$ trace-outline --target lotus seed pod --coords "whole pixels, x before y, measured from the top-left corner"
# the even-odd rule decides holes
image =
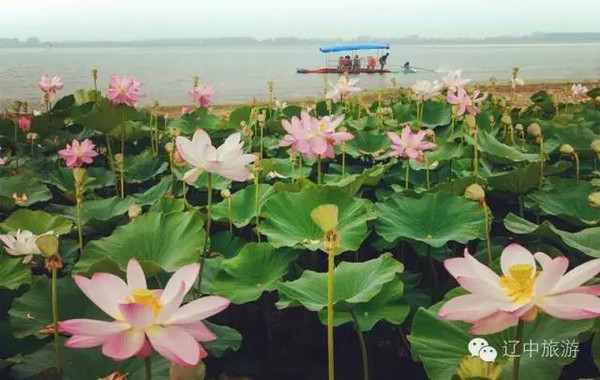
[[[221,191],[221,197],[225,199],[231,197],[231,193],[229,189],[224,189],[222,190]]]
[[[122,165],[124,161],[123,159],[123,155],[124,154],[118,153],[114,155],[114,160],[118,165]]]
[[[32,142],[38,139],[39,136],[40,135],[34,132],[29,132],[28,134],[27,132],[26,139],[30,142]]]
[[[128,215],[131,220],[135,219],[137,217],[142,213],[142,209],[141,206],[137,205],[133,205],[129,208],[128,213]]]
[[[468,114],[470,115],[466,115],[464,119],[464,124],[471,129],[475,128],[477,124],[477,123],[476,119],[474,115]]]
[[[522,124],[518,124],[515,126],[515,130],[519,132],[523,132],[524,130],[524,128]]]
[[[567,144],[564,144],[560,146],[559,150],[561,154],[566,155],[572,155],[575,151],[573,147],[571,145]]]
[[[541,136],[542,134],[541,128],[539,124],[537,123],[531,123],[527,128],[527,132],[530,136],[537,137]]]
[[[91,70],[91,73],[94,80],[97,80],[98,78],[98,69],[95,69],[95,68]]]
[[[480,202],[484,201],[485,197],[485,191],[479,184],[475,183],[468,186],[465,191],[464,196],[468,199],[475,201]]]
[[[590,194],[588,198],[589,205],[594,208],[599,209],[600,209],[600,192],[595,192],[591,194]]]
[[[512,119],[508,114],[504,114],[501,119],[502,123],[506,125],[512,125]]]
[[[169,134],[172,139],[176,138],[176,137],[180,136],[181,132],[178,128],[170,128],[169,130]]]
[[[170,153],[173,151],[175,146],[174,145],[172,142],[169,142],[165,144],[165,150]]]

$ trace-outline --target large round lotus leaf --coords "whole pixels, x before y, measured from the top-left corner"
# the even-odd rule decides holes
[[[225,355],[229,351],[236,351],[241,347],[242,341],[242,335],[236,330],[230,327],[222,325],[218,325],[204,320],[205,325],[217,336],[217,339],[213,341],[201,343],[212,356],[219,358]]]
[[[11,257],[6,252],[0,252],[0,288],[3,288],[13,290],[17,289],[22,285],[29,284],[31,281],[31,272],[29,266],[22,262],[22,257]]]
[[[173,182],[169,176],[166,176],[161,179],[159,183],[153,186],[144,192],[142,193],[133,194],[132,197],[137,205],[145,205],[152,204],[163,197],[167,191],[171,189]]]
[[[362,263],[342,262],[337,266],[334,272],[334,303],[341,308],[348,307],[362,303],[367,303],[380,293],[385,284],[394,281],[400,281],[397,274],[402,272],[404,268],[401,262],[394,259],[390,253],[385,253],[374,259]],[[276,306],[280,309],[299,306],[303,306],[312,311],[319,311],[327,307],[327,273],[321,273],[305,270],[298,280],[280,283],[278,288],[280,299]]]
[[[219,119],[213,116],[207,114],[205,110],[200,109],[190,114],[182,115],[182,116],[169,122],[168,126],[170,129],[177,128],[182,134],[187,135],[193,135],[196,129],[212,129],[216,127],[219,123]],[[237,129],[239,129],[239,125],[238,123]]]
[[[439,162],[446,161],[462,157],[466,151],[462,145],[447,141],[448,142],[440,142],[439,139],[436,142],[437,146],[435,150],[428,151],[424,153],[430,165],[431,164],[437,161]],[[423,163],[423,169],[425,166]]]
[[[261,225],[260,231],[269,238],[269,243],[275,247],[304,247],[313,251],[323,248],[323,238],[324,234],[314,222],[310,215],[313,209],[324,204],[335,204],[339,210],[339,223],[338,228],[341,238],[341,242],[337,253],[358,249],[367,235],[367,221],[373,218],[370,201],[351,197],[341,190],[329,187],[309,187],[297,193],[279,193],[270,197],[264,206],[263,210],[266,218]]]
[[[354,138],[346,143],[346,150],[349,155],[356,158],[367,155],[375,157],[378,157],[382,155],[390,149],[391,141],[384,133],[380,133],[368,131],[359,131],[354,133]]]
[[[89,112],[83,115],[76,117],[74,121],[77,124],[105,133],[109,132],[114,129],[117,129],[124,120],[131,120],[138,119],[140,115],[133,107],[122,105],[115,106],[107,98],[100,98],[93,106]]]
[[[419,199],[410,198],[399,194],[395,194],[382,203],[376,205],[378,218],[375,223],[375,231],[386,240],[392,242],[399,238],[408,238],[426,243],[434,247],[440,247],[451,241],[456,241],[460,243],[466,243],[471,240],[485,238],[485,217],[482,209],[478,204],[463,197],[444,192],[428,193]]]
[[[341,189],[349,195],[354,196],[360,190],[363,185],[372,186],[376,186],[381,180],[388,169],[390,165],[385,165],[379,164],[367,169],[365,169],[361,172],[353,174],[347,174],[342,178],[341,172],[334,174],[329,174],[325,176],[325,186],[336,187]]]
[[[563,244],[592,257],[600,257],[600,227],[593,227],[582,230],[578,232],[570,232],[559,230],[549,221],[545,221],[540,225],[533,223],[519,217],[512,213],[509,213],[504,220],[504,227],[511,232],[522,235],[526,235],[536,237],[542,237],[547,239],[554,243]]]
[[[14,176],[4,177],[0,178],[0,196],[10,198],[15,194],[19,197],[26,196],[27,200],[23,202],[17,203],[17,205],[25,207],[40,202],[46,201],[51,199],[52,195],[49,189],[42,183],[40,179],[28,173],[24,173]]]
[[[168,163],[148,150],[147,150],[136,156],[126,156],[125,165],[125,181],[135,183],[143,182],[152,178],[165,171],[168,167]]]
[[[334,313],[334,326],[338,326],[345,323],[353,322],[352,312],[356,317],[360,330],[365,331],[371,330],[378,321],[385,320],[390,323],[398,325],[402,323],[410,311],[410,307],[403,295],[403,282],[398,278],[398,280],[393,280],[385,284],[379,293],[369,301],[352,305],[336,305]],[[327,324],[327,313],[326,309],[322,309],[319,313],[319,319],[323,324]]]
[[[552,139],[557,141],[561,144],[570,144],[576,151],[580,152],[593,151],[589,143],[599,138],[600,136],[594,132],[592,128],[590,128],[586,125],[582,125],[578,123],[574,123],[567,125],[563,125],[556,122],[548,121],[539,122],[542,127],[542,130],[546,139]]]
[[[133,197],[127,197],[123,199],[119,197],[111,197],[111,198],[92,200],[85,200],[83,203],[81,216],[82,220],[82,225],[86,225],[91,221],[107,221],[115,217],[125,214],[129,209],[135,203]],[[73,221],[77,221],[77,210],[75,206],[52,205],[47,209],[49,210],[62,213],[66,218]]]
[[[434,380],[451,379],[456,373],[459,364],[462,358],[470,356],[468,344],[475,336],[468,333],[469,325],[461,322],[450,321],[442,319],[437,316],[441,303],[428,309],[420,308],[417,312],[413,320],[412,330],[409,338],[412,354],[422,362],[429,378]],[[591,329],[593,325],[593,320],[586,320],[576,321],[556,319],[544,314],[540,314],[535,321],[525,323],[522,342],[537,344],[539,351],[529,354],[525,353],[521,356],[520,373],[520,379],[556,379],[560,374],[563,366],[573,361],[575,357],[552,357],[548,355],[543,356],[543,343],[552,341],[558,345],[559,356],[566,340],[577,341],[578,335]],[[491,346],[495,348],[498,353],[497,363],[502,366],[500,379],[506,380],[511,379],[512,371],[512,359],[503,356],[506,341],[508,353],[512,351],[509,341],[516,339],[514,327],[499,333],[483,336]]]
[[[230,188],[232,181],[221,176],[216,174],[212,174],[211,178],[212,186],[213,190],[220,190]],[[208,172],[203,172],[199,177],[197,181],[191,185],[196,188],[205,190],[208,185]],[[172,169],[173,173],[174,173],[177,180],[182,181],[185,173],[193,167],[189,165],[182,166],[184,167],[174,166]]]
[[[255,223],[256,213],[256,185],[250,185],[234,193],[229,200],[225,199],[217,204],[215,204],[211,210],[211,216],[213,220],[228,221],[230,217],[229,208],[229,203],[231,203],[231,218],[235,226],[239,228],[243,227],[251,223]],[[258,191],[258,198],[259,208],[261,209],[267,200],[274,192],[273,188],[269,185],[265,184],[259,184]]]
[[[27,209],[21,209],[14,212],[5,220],[0,224],[0,228],[6,232],[14,231],[19,229],[24,230],[28,230],[35,234],[42,234],[51,231],[55,234],[68,234],[71,230],[73,224],[61,216],[57,215],[53,215],[43,211],[35,211]]]
[[[198,261],[202,251],[205,233],[201,216],[194,212],[173,213],[167,214],[151,212],[140,215],[132,222],[116,228],[110,236],[90,242],[85,246],[82,258],[76,265],[74,270],[79,273],[91,273],[96,271],[109,269],[113,271],[118,268],[124,272],[129,258],[135,258],[140,262],[147,276],[151,276],[162,271],[173,272],[181,267]]]
[[[210,235],[210,245],[211,253],[219,254],[226,258],[233,258],[236,254],[249,242],[243,238],[231,233],[228,231],[220,231],[216,233]]]
[[[588,197],[595,189],[587,182],[556,178],[552,178],[551,182],[553,186],[553,190],[546,192],[536,192],[529,195],[527,199],[537,205],[543,211],[548,214],[557,216],[569,222],[580,225],[597,225],[600,221],[600,210],[589,206]]]
[[[270,291],[275,290],[282,276],[287,273],[290,263],[296,259],[299,253],[291,249],[276,249],[265,243],[249,243],[242,248],[236,256],[221,262],[221,269],[212,285],[213,292],[229,299],[236,304],[241,304],[258,299],[264,291]]]
[[[424,103],[423,108],[423,113],[422,124],[425,126],[434,127],[442,125],[446,125],[450,124],[451,120],[452,108],[450,104],[446,102],[437,102],[429,100]]]
[[[482,153],[483,156],[488,158],[496,163],[503,164],[508,164],[518,162],[529,162],[539,160],[539,154],[530,154],[524,153],[515,147],[504,144],[498,141],[495,137],[483,130],[480,130],[478,135],[477,145],[478,143],[478,148]],[[469,140],[473,143],[473,139]]]
[[[295,178],[307,177],[310,175],[312,168],[303,164],[300,169],[297,162],[292,166],[290,159],[272,158],[261,160],[262,177],[268,180],[273,179],[271,177],[273,172],[277,176],[282,176],[288,178]],[[275,179],[279,179],[276,176]]]
[[[186,203],[184,199],[178,198],[173,198],[163,197],[151,206],[148,211],[151,212],[161,212],[165,214],[175,212],[181,212],[185,211]]]
[[[102,188],[115,185],[114,184],[115,179],[113,173],[109,170],[102,168],[91,167],[86,169],[86,174],[85,187],[88,191]],[[51,171],[48,175],[48,177],[43,181],[56,187],[63,192],[68,192],[74,194],[75,188],[73,175],[73,171],[74,170],[62,167],[55,171]]]
[[[507,172],[490,176],[487,180],[490,186],[496,190],[519,195],[524,195],[539,187],[541,171],[540,162],[533,162],[524,167]],[[560,161],[553,165],[544,165],[544,175],[556,174],[564,171],[571,167],[571,164],[563,161]]]

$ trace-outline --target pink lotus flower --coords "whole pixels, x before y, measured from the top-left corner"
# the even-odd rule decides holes
[[[183,106],[181,110],[181,115],[183,115],[190,114],[191,112],[191,108],[188,106]]]
[[[236,181],[244,181],[248,179],[250,173],[246,166],[255,160],[256,156],[252,154],[245,154],[243,148],[243,143],[240,141],[241,137],[240,133],[235,133],[229,136],[222,145],[217,148],[213,146],[209,135],[203,129],[197,129],[191,141],[185,137],[179,136],[176,139],[176,145],[179,153],[183,160],[194,167],[194,168],[185,173],[183,178],[186,183],[193,184],[204,171],[217,174],[229,179]]]
[[[51,77],[48,75],[43,75],[38,83],[40,90],[45,93],[54,94],[58,91],[64,89],[64,84],[60,76],[55,76]]]
[[[70,168],[79,167],[83,166],[85,164],[91,164],[94,157],[98,156],[98,152],[94,149],[95,147],[94,143],[90,139],[85,139],[81,144],[78,140],[73,140],[72,145],[67,144],[65,149],[63,149],[58,152],[60,156],[65,162],[66,166]]]
[[[170,361],[182,366],[193,366],[208,354],[199,342],[213,341],[216,337],[201,321],[226,309],[230,302],[225,298],[213,296],[203,297],[181,306],[185,295],[193,285],[198,274],[199,264],[193,264],[182,267],[171,278],[164,289],[148,289],[142,268],[135,259],[130,259],[127,266],[127,283],[117,276],[107,273],[95,273],[91,279],[74,274],[73,278],[82,292],[115,321],[106,321],[86,319],[76,319],[59,322],[60,331],[73,335],[64,343],[69,348],[87,348],[101,346],[104,355],[116,360],[124,360],[133,356],[148,357],[153,349]]]
[[[423,151],[430,150],[436,148],[436,144],[428,141],[423,141],[426,135],[426,131],[421,129],[418,133],[413,133],[410,126],[406,124],[401,133],[401,137],[394,132],[388,131],[387,136],[392,140],[392,155],[398,157],[404,157],[415,160],[419,162],[424,162]]]
[[[343,121],[345,117],[341,116],[333,120],[329,116],[319,119],[309,115],[307,111],[302,111],[300,120],[294,116],[291,121],[282,120],[282,124],[287,133],[279,145],[283,147],[291,146],[292,152],[299,152],[312,159],[318,156],[322,158],[335,158],[334,146],[338,145],[355,137],[351,134],[346,132],[336,132],[336,129]]]
[[[473,115],[478,115],[482,110],[475,105],[479,103],[485,98],[485,95],[481,93],[478,90],[474,91],[473,98],[469,97],[464,88],[460,87],[456,93],[452,92],[448,92],[446,99],[448,103],[459,106],[457,114],[460,116],[464,115],[467,112]]]
[[[121,79],[116,75],[111,75],[110,77],[109,90],[106,97],[115,105],[124,104],[134,107],[137,106],[139,98],[146,96],[138,90],[142,83],[129,77],[125,76]]]
[[[587,87],[580,84],[573,84],[571,89],[573,96],[574,100],[580,100],[585,99],[587,92],[589,91]]]
[[[591,260],[566,273],[569,262],[567,258],[563,256],[552,259],[544,253],[538,252],[533,255],[525,248],[517,244],[511,244],[502,251],[501,260],[502,276],[500,276],[471,256],[465,248],[464,258],[455,258],[444,260],[445,267],[464,289],[468,290],[471,294],[455,297],[443,305],[439,312],[440,317],[451,320],[459,320],[473,324],[469,332],[475,334],[489,334],[501,331],[517,324],[519,320],[533,320],[539,311],[544,312],[556,318],[574,320],[594,318],[600,316],[600,286],[581,286],[600,272],[600,259]],[[540,263],[542,271],[537,273],[535,259]]]
[[[29,132],[31,128],[31,120],[28,118],[24,116],[22,116],[18,119],[17,123],[18,127],[24,132]]]
[[[348,79],[349,78],[343,74],[335,85],[330,82],[330,86],[334,88],[326,93],[326,98],[331,99],[338,102],[344,99],[353,94],[361,91],[361,88],[356,86],[359,80],[358,78]]]
[[[208,108],[211,104],[211,96],[217,92],[212,85],[206,84],[202,84],[198,86],[193,90],[190,90],[188,93],[190,97],[194,103],[199,108]]]
[[[442,83],[443,87],[452,92],[457,92],[459,88],[462,88],[469,83],[471,79],[462,78],[462,70],[458,70],[454,71],[451,71],[446,77],[442,78]]]

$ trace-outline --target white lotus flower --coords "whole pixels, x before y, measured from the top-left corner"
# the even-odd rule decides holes
[[[425,101],[430,99],[440,94],[444,86],[436,80],[432,82],[427,80],[420,80],[411,86],[411,88],[419,101]]]
[[[338,102],[346,98],[354,93],[360,92],[362,89],[356,86],[359,80],[358,78],[349,79],[344,75],[339,78],[338,82],[334,86],[330,81],[330,85],[334,88],[326,93],[326,98],[331,99]]]
[[[462,69],[460,70],[452,71],[451,70],[447,76],[442,78],[442,83],[445,88],[452,92],[456,92],[460,88],[462,88],[472,80],[470,79],[462,78]]]
[[[13,256],[25,256],[22,263],[29,263],[32,259],[34,255],[42,253],[36,244],[37,238],[42,235],[36,235],[28,230],[22,230],[18,229],[14,235],[8,234],[4,235],[0,235],[0,239],[4,244],[6,252]],[[50,231],[43,235],[51,234],[54,232]]]

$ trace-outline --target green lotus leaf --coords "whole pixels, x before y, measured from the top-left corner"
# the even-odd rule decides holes
[[[263,292],[275,290],[282,276],[287,273],[290,263],[296,259],[299,253],[291,249],[276,249],[265,243],[249,243],[242,248],[235,257],[223,260],[221,264],[221,269],[212,285],[212,289],[215,294],[224,296],[236,304],[241,304],[253,301],[259,298]]]
[[[231,204],[231,219],[236,227],[240,228],[254,222],[256,217],[256,185],[250,185],[232,194],[230,200],[225,199],[214,205],[211,211],[211,215],[212,219],[222,221],[229,221],[230,217],[229,204]],[[259,184],[258,200],[259,208],[261,210],[265,203],[275,192],[271,186],[266,184]]]
[[[42,183],[40,179],[27,172],[24,172],[18,175],[5,177],[0,178],[0,196],[8,198],[12,198],[14,193],[21,198],[24,194],[28,200],[21,203],[17,203],[18,206],[26,207],[39,202],[47,201],[53,198],[49,189]]]
[[[451,105],[446,102],[437,102],[429,100],[424,103],[423,108],[423,112],[422,125],[434,128],[437,126],[445,125],[449,125],[451,121],[452,109]]]
[[[217,358],[224,356],[229,351],[236,351],[241,347],[242,341],[242,335],[236,330],[230,327],[216,324],[206,321],[204,321],[205,325],[217,336],[217,339],[213,341],[202,343],[202,344],[211,355]]]
[[[322,238],[324,234],[314,222],[311,217],[311,211],[318,206],[325,204],[335,204],[339,210],[339,223],[338,228],[341,238],[340,246],[337,253],[358,249],[368,233],[367,221],[374,218],[371,209],[371,204],[367,200],[351,197],[341,190],[330,187],[308,187],[297,193],[290,193],[286,192],[278,193],[270,197],[263,207],[263,214],[267,217],[261,224],[260,231],[269,238],[269,243],[275,247],[304,247],[313,251],[323,248]]]
[[[11,214],[11,215],[0,224],[0,228],[6,232],[14,231],[19,229],[24,230],[28,230],[35,234],[42,234],[51,231],[55,234],[68,234],[71,230],[73,224],[63,217],[58,215],[53,215],[43,211],[35,211],[27,209],[19,209]]]
[[[528,200],[539,206],[543,212],[552,215],[558,216],[562,219],[575,224],[584,226],[589,225],[597,225],[600,221],[600,210],[589,206],[588,197],[595,190],[589,183],[581,181],[575,181],[557,178],[552,178],[551,182],[553,186],[552,190],[548,192],[536,192],[528,195]]]
[[[232,181],[221,176],[216,174],[212,174],[212,186],[213,190],[220,190],[230,188]],[[207,189],[208,183],[208,172],[203,172],[199,177],[197,181],[192,184],[192,186],[198,189]],[[172,170],[177,180],[182,181],[185,173],[192,168],[190,165],[186,165],[182,167],[176,166],[172,167]]]
[[[440,302],[428,309],[420,308],[417,312],[413,320],[412,330],[409,338],[412,354],[422,362],[429,378],[434,380],[451,379],[456,374],[459,363],[463,357],[470,356],[468,344],[475,336],[468,334],[469,325],[461,322],[445,320],[437,316],[437,312],[441,306]],[[538,344],[539,352],[521,355],[520,378],[525,379],[551,379],[558,378],[563,366],[573,361],[575,357],[551,357],[542,355],[542,344],[551,340],[559,345],[564,340],[576,340],[579,334],[589,330],[593,325],[593,320],[586,320],[576,321],[556,319],[544,314],[540,314],[535,321],[525,323],[522,342],[531,342]],[[512,371],[512,359],[503,356],[505,343],[515,339],[515,327],[502,332],[482,337],[499,353],[496,362],[501,365],[501,379],[506,380],[511,379]]]
[[[367,155],[375,157],[380,156],[389,150],[391,143],[390,139],[383,133],[375,131],[359,131],[354,133],[354,138],[346,143],[346,150],[349,155],[356,158]]]
[[[4,252],[0,252],[0,288],[3,288],[11,290],[17,290],[20,286],[30,284],[32,279],[30,267],[22,262],[22,257],[13,257]]]
[[[436,149],[431,151],[423,152],[430,164],[437,161],[441,162],[450,160],[461,157],[465,154],[465,150],[463,146],[459,144],[452,142],[444,142],[440,144],[438,140]]]
[[[142,193],[133,194],[132,197],[137,205],[145,205],[152,204],[162,198],[172,187],[172,181],[170,177],[166,176],[161,179],[159,183],[153,186]]]
[[[125,214],[129,209],[135,203],[133,197],[127,197],[123,199],[119,197],[111,197],[111,198],[92,200],[85,200],[82,205],[82,211],[81,215],[82,219],[82,225],[86,225],[92,221],[107,221],[115,217]],[[63,213],[64,217],[72,221],[77,221],[77,211],[75,206],[53,205],[47,210]]]
[[[168,167],[168,163],[162,160],[160,157],[156,156],[148,150],[147,150],[138,155],[126,157],[125,166],[125,181],[133,183],[139,183],[150,179],[165,171]]]
[[[204,241],[203,219],[199,214],[194,212],[172,213],[168,214],[149,212],[141,215],[134,220],[127,224],[116,228],[112,235],[101,239],[88,242],[84,249],[82,258],[75,266],[74,270],[78,273],[92,273],[101,269],[111,271],[120,270],[124,271],[130,258],[136,258],[140,263],[148,277],[164,271],[173,272],[185,265],[199,261]]]
[[[334,304],[342,309],[352,307],[357,304],[369,302],[381,292],[385,284],[394,281],[400,281],[397,274],[402,272],[404,268],[403,264],[393,258],[390,253],[385,253],[374,259],[362,263],[342,262],[334,269]],[[298,280],[280,283],[278,288],[280,299],[276,306],[280,309],[299,306],[303,306],[309,310],[317,312],[327,307],[327,273],[321,273],[305,270]]]
[[[340,174],[325,175],[325,186],[332,187],[336,187],[341,189],[349,195],[352,196],[356,195],[363,185],[370,186],[375,186],[380,183],[380,182],[390,166],[382,164],[378,164],[370,168],[365,169],[360,173],[352,174],[342,177],[341,172],[341,166],[340,169]],[[337,169],[337,166],[332,168],[333,169]]]
[[[261,160],[261,165],[263,177],[269,178],[270,173],[276,173],[276,174],[287,178],[291,178],[295,179],[309,176],[311,172],[312,168],[309,166],[302,165],[302,167],[298,168],[296,163],[293,167],[289,159],[273,158],[268,159]]]
[[[524,195],[539,187],[541,171],[539,162],[533,162],[524,167],[507,172],[493,175],[487,178],[488,184],[496,190],[519,195]],[[571,167],[570,163],[561,161],[553,165],[544,165],[544,174],[548,175],[560,173]]]
[[[231,258],[235,256],[248,242],[248,241],[231,233],[228,231],[220,231],[210,236],[210,240],[211,252],[214,253],[219,254],[226,258]]]
[[[574,123],[567,125],[563,125],[556,122],[547,122],[545,121],[540,123],[543,132],[546,139],[551,139],[555,140],[561,144],[569,144],[578,152],[591,152],[592,150],[590,143],[600,137],[597,133],[587,126]]]
[[[385,201],[376,205],[378,218],[375,223],[375,231],[386,240],[392,242],[399,238],[408,238],[426,243],[434,247],[441,247],[450,241],[456,241],[460,243],[466,243],[471,240],[485,238],[485,215],[478,204],[463,197],[444,192],[424,194],[420,199],[409,198],[400,194],[394,194]]]
[[[539,160],[539,154],[530,154],[524,153],[515,147],[504,144],[500,142],[493,136],[484,130],[480,130],[478,136],[477,145],[478,143],[478,149],[482,152],[482,156],[487,158],[498,164],[506,164],[522,162],[530,162]]]
[[[411,121],[413,117],[412,116],[411,104],[395,104],[392,108],[394,117],[398,122],[403,123]]]
[[[104,133],[108,133],[115,129],[117,129],[124,120],[135,120],[140,117],[139,113],[132,107],[121,105],[113,105],[112,102],[107,99],[102,97],[95,102],[92,108],[89,112],[74,119],[75,123]]]
[[[161,212],[166,214],[174,212],[181,212],[185,210],[186,206],[185,201],[179,198],[171,198],[163,197],[151,206],[148,211],[153,212]]]
[[[202,109],[199,109],[190,114],[183,115],[180,117],[170,121],[168,127],[171,128],[177,128],[183,135],[191,135],[198,129],[214,129],[219,124],[220,120],[213,116],[207,114],[206,110]],[[237,127],[239,128],[239,123]]]
[[[554,243],[561,243],[585,254],[592,257],[600,258],[600,227],[593,227],[584,229],[578,232],[570,232],[559,230],[549,221],[545,221],[540,225],[533,223],[519,217],[510,212],[504,219],[504,225],[506,229],[516,234],[547,238]]]
[[[91,167],[86,169],[86,174],[85,187],[88,191],[102,188],[114,185],[115,181],[113,173],[109,170],[102,168]],[[63,192],[72,193],[72,197],[74,198],[75,187],[72,169],[64,168],[59,168],[58,170],[48,173],[48,177],[43,181],[56,187]]]
[[[390,323],[398,325],[404,321],[410,310],[409,305],[403,296],[403,282],[398,278],[385,284],[379,293],[369,301],[352,305],[339,305],[335,307],[334,316],[334,326],[338,326],[346,323],[353,322],[353,313],[356,317],[360,331],[370,331],[378,321],[385,320]],[[327,313],[326,309],[322,309],[319,313],[319,319],[325,326],[327,323]]]

